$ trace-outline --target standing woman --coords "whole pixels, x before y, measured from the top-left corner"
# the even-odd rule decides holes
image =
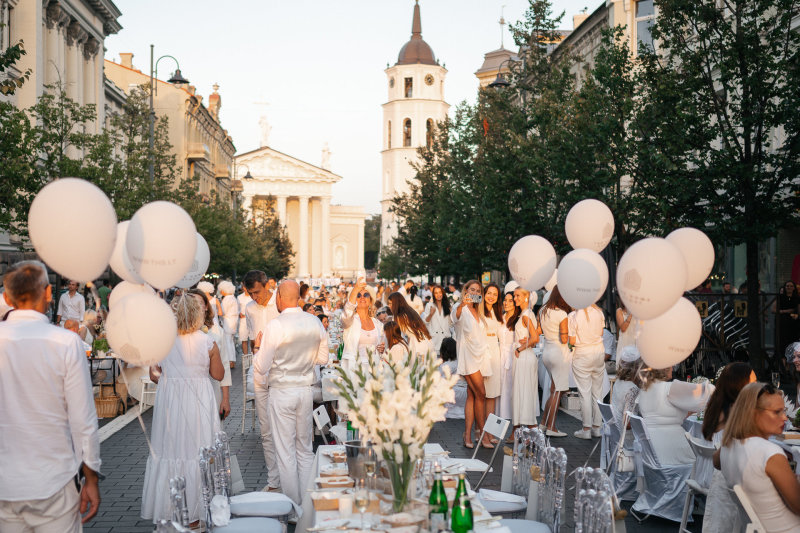
[[[516,307],[516,319],[514,324],[515,342],[514,358],[512,367],[513,377],[512,423],[515,429],[521,425],[536,426],[539,409],[538,382],[538,360],[533,349],[539,341],[540,331],[535,317],[529,306],[529,291],[518,287],[513,294]]]
[[[486,394],[484,378],[491,375],[491,367],[489,357],[487,356],[486,327],[483,309],[482,285],[476,280],[470,280],[463,287],[460,301],[451,316],[455,326],[457,347],[458,373],[465,378],[468,388],[465,409],[465,431],[463,441],[465,447],[472,449],[472,428],[473,422],[481,432],[486,418]],[[487,434],[481,445],[487,448],[493,448]]]
[[[359,278],[356,284],[349,294],[345,304],[341,319],[343,330],[342,334],[344,345],[341,365],[346,371],[353,372],[360,365],[368,364],[368,351],[377,352],[382,330],[382,324],[373,317],[373,297],[363,278]]]
[[[562,393],[569,390],[569,375],[572,363],[572,356],[569,348],[568,329],[568,315],[572,310],[560,294],[558,287],[554,286],[549,298],[539,311],[539,323],[545,338],[545,344],[543,350],[542,361],[551,377],[550,394],[545,405],[542,424],[545,425],[547,437],[563,437],[567,434],[556,429],[555,423],[560,403],[560,397]]]
[[[185,292],[196,297],[203,313],[204,319],[201,329],[212,339],[219,348],[223,342],[223,331],[221,327],[213,321],[214,315],[207,298],[203,292],[197,289],[190,289]],[[222,350],[220,350],[220,358],[222,362],[224,370],[224,375],[222,380],[212,380],[216,402],[219,407],[219,411],[221,419],[225,419],[230,412],[230,398],[229,394],[232,383],[231,372],[230,366],[226,364],[222,357]]]
[[[419,315],[423,314],[424,308],[424,303],[421,298],[418,294],[418,289],[416,285],[412,285],[409,290],[408,293],[407,301],[410,307]]]
[[[593,304],[586,308],[572,311],[569,315],[569,340],[575,347],[572,362],[573,373],[580,397],[583,428],[573,433],[576,437],[589,440],[593,437],[601,436],[600,428],[602,420],[597,403],[601,398],[603,382],[605,352],[603,343],[604,315],[598,306]]]
[[[504,296],[502,305],[504,313],[502,318],[503,326],[498,331],[498,336],[500,347],[501,375],[501,393],[499,402],[496,403],[497,416],[511,420],[513,412],[512,406],[513,402],[512,392],[513,390],[513,375],[512,370],[514,358],[513,354],[514,350],[514,324],[511,319],[515,316],[516,307],[514,301],[514,292],[507,292]]]
[[[793,281],[789,280],[785,284],[778,298],[779,330],[779,353],[784,353],[788,345],[798,340],[798,336],[800,330],[798,317],[800,312],[800,298],[798,295],[796,287]]]
[[[234,295],[235,287],[231,282],[226,280],[219,284],[219,291],[221,295],[221,306],[223,314],[222,318],[223,340],[223,344],[220,348],[223,364],[228,363],[230,368],[234,368],[236,360],[236,352],[234,340],[234,336],[237,332],[238,328],[239,312],[238,301]]]
[[[200,330],[205,316],[197,297],[185,292],[172,301],[172,308],[177,320],[178,337],[168,355],[158,366],[150,368],[150,378],[158,384],[152,427],[152,452],[147,461],[143,488],[141,517],[155,521],[171,518],[169,478],[179,475],[186,479],[186,499],[190,522],[197,522],[203,517],[198,449],[205,446],[211,446],[220,427],[211,379],[222,380],[224,370],[216,343]]]
[[[433,351],[431,340],[431,336],[427,328],[417,312],[408,304],[406,299],[399,292],[389,295],[389,307],[394,320],[398,325],[403,335],[407,338],[408,348],[413,357],[426,357],[429,353],[435,358],[437,353]]]
[[[489,283],[484,290],[484,316],[486,323],[487,349],[487,356],[489,357],[492,374],[485,379],[486,398],[486,414],[495,412],[497,398],[501,396],[502,388],[502,369],[499,336],[500,331],[503,327],[503,316],[502,305],[500,301],[500,287],[494,283]]]
[[[615,357],[616,363],[616,367],[619,368],[620,360],[620,356],[626,346],[635,346],[636,342],[636,336],[639,326],[639,320],[633,317],[632,313],[626,309],[625,305],[618,296],[618,307],[616,311],[615,317],[618,333],[618,337]]]
[[[450,303],[441,286],[434,285],[432,289],[432,300],[427,305],[423,317],[431,337],[432,347],[438,353],[441,348],[441,344],[443,339],[450,336]]]
[[[215,324],[219,325],[222,314],[222,310],[218,300],[215,295],[214,285],[206,281],[202,281],[197,284],[196,288],[202,291],[206,296],[213,313],[213,320]]]

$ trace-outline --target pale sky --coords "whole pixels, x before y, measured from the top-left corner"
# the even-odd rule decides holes
[[[105,39],[106,58],[119,62],[119,52],[134,52],[133,66],[149,74],[149,44],[155,44],[155,58],[167,54],[177,57],[183,74],[204,98],[206,105],[214,83],[219,83],[222,100],[221,121],[232,137],[239,154],[259,147],[259,117],[265,113],[272,127],[269,146],[318,166],[324,142],[330,143],[332,171],[345,178],[334,186],[334,204],[362,205],[368,213],[380,213],[381,139],[382,104],[387,100],[385,67],[395,63],[400,49],[410,36],[414,1],[410,0],[224,0],[113,0],[122,12],[122,31]],[[501,5],[507,22],[519,21],[528,6],[528,0],[421,0],[422,36],[448,70],[444,95],[452,110],[463,100],[474,101],[478,85],[474,72],[482,65],[484,53],[500,48]],[[600,0],[554,0],[554,13],[566,12],[561,28],[572,29],[572,15],[587,7],[590,13],[600,4]],[[176,66],[170,59],[159,62],[159,78],[167,79]],[[504,40],[505,48],[516,50],[507,25]]]

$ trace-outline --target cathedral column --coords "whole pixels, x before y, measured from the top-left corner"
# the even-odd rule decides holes
[[[287,195],[276,196],[276,204],[278,216],[281,226],[286,226]]]
[[[300,196],[299,199],[299,250],[297,251],[298,267],[298,277],[307,277],[309,274],[309,266],[308,262],[309,256],[309,230],[308,226],[309,222],[308,212],[309,208],[309,196]]]
[[[331,264],[330,235],[330,197],[320,197],[321,205],[321,239],[322,243],[321,247],[322,259],[321,265],[322,277],[330,277],[331,273],[330,262]]]

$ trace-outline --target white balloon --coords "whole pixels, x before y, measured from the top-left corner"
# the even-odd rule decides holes
[[[646,238],[635,243],[622,255],[617,268],[617,285],[620,297],[629,311],[637,318],[644,320],[652,319],[666,312],[682,295],[686,286],[687,270],[685,261],[679,249],[667,240],[660,238]]]
[[[684,288],[688,291],[697,287],[707,279],[713,268],[715,256],[714,246],[706,234],[696,228],[685,227],[673,231],[665,238],[680,250],[685,260],[687,267],[687,281]]]
[[[125,245],[129,221],[121,221],[117,226],[117,233],[116,242],[109,261],[109,266],[119,277],[128,282],[138,284],[143,284],[144,282],[134,269],[133,265],[128,257]]]
[[[206,272],[210,261],[210,251],[206,241],[201,234],[196,233],[197,239],[197,245],[194,259],[188,272],[183,276],[181,280],[176,283],[176,287],[187,288],[191,287],[202,279]]]
[[[538,300],[538,293],[535,291],[533,291],[529,293],[529,300],[528,305],[530,309],[534,309],[533,308],[536,304]]]
[[[120,301],[118,306],[111,309],[107,317],[105,326],[108,342],[113,351],[124,361],[139,366],[149,366],[157,364],[167,356],[177,338],[177,326],[175,317],[169,305],[155,295],[147,294],[131,294]]]
[[[129,295],[139,293],[150,294],[154,294],[154,290],[146,284],[137,284],[125,281],[123,281],[117,284],[109,295],[109,309],[113,308],[117,302],[121,301],[124,298]]]
[[[180,281],[190,268],[195,257],[197,245],[196,228],[190,216],[179,206],[171,202],[157,201],[145,205],[134,214],[128,227],[126,246],[127,253],[138,274],[149,284],[156,288],[164,290],[173,286]]]
[[[546,239],[537,235],[528,235],[518,240],[511,248],[508,259],[509,270],[513,278],[523,288],[529,291],[539,290],[551,276],[556,266],[557,261],[554,248]]]
[[[557,283],[557,278],[558,268],[556,268],[553,273],[553,274],[548,281],[544,284],[545,291],[549,292],[552,291],[553,287],[555,287]]]
[[[685,298],[679,298],[676,304],[661,315],[650,320],[642,321],[639,327],[639,332],[636,344],[641,354],[642,359],[652,368],[659,369],[671,367],[685,360],[696,348],[700,339],[702,331],[702,322],[695,306]]]
[[[583,248],[569,252],[560,262],[557,275],[557,284],[560,294],[569,305],[575,309],[582,309],[590,306],[602,297],[606,289],[608,281],[608,269],[603,259],[598,253],[588,249]]]
[[[75,178],[61,178],[48,183],[34,198],[28,214],[28,228],[31,241],[37,253],[46,264],[64,277],[82,282],[91,281],[99,277],[107,267],[116,241],[117,218],[113,205],[101,189],[87,181]]]
[[[609,243],[613,236],[614,228],[614,219],[611,210],[601,201],[594,199],[585,199],[575,204],[569,211],[565,220],[565,232],[568,240],[574,249],[586,248],[598,252],[602,251]]]
[[[519,287],[519,285],[516,281],[512,280],[505,285],[504,290],[504,294],[511,293],[513,293],[514,290]]]

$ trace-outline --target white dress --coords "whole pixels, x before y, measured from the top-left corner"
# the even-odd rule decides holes
[[[416,311],[418,315],[422,315],[424,308],[424,303],[422,299],[419,295],[414,296],[412,301],[411,295],[407,295],[406,300],[410,307]]]
[[[513,361],[512,422],[513,426],[522,425],[537,425],[537,415],[539,411],[538,378],[538,360],[532,348],[527,348],[519,353],[519,357],[516,357],[516,351],[512,352]],[[531,334],[523,322],[523,317],[527,317],[532,323],[531,328],[536,329],[536,318],[529,309],[524,309],[515,326],[514,350],[519,347],[519,340],[526,338],[530,338]]]
[[[224,353],[221,347],[223,342],[225,342],[223,329],[217,325],[213,325],[208,331],[207,335],[216,343],[220,351],[220,356],[224,371],[224,375],[222,381],[211,380],[216,400],[217,405],[220,405],[222,398],[222,394],[221,387],[225,386],[230,387],[232,384],[231,371],[228,358],[226,359],[227,353]]]
[[[456,311],[451,312],[451,316],[455,324],[457,347],[458,375],[469,375],[480,371],[484,378],[492,374],[490,360],[487,356],[487,349],[485,327],[485,321],[476,320],[468,308],[463,308],[460,318],[456,318]]]
[[[695,456],[684,434],[685,430],[681,425],[690,412],[702,411],[715,387],[708,383],[696,384],[679,381],[666,382],[658,381],[639,393],[637,401],[641,415],[647,427],[653,449],[662,465],[691,464],[695,463]]]
[[[449,316],[444,316],[433,303],[428,303],[426,307],[423,320],[428,328],[431,338],[432,347],[438,355],[441,348],[441,344],[443,339],[450,336],[450,321]],[[427,316],[431,316],[430,322],[426,322]]]
[[[545,343],[543,348],[542,361],[550,374],[556,391],[567,391],[569,387],[569,379],[572,363],[572,355],[568,345],[560,343],[560,323],[568,317],[567,313],[560,309],[548,309],[540,314],[542,332],[545,338]]]
[[[161,362],[162,374],[158,384],[151,434],[152,454],[148,457],[143,487],[141,517],[155,520],[170,519],[169,479],[179,475],[186,478],[186,499],[190,522],[203,518],[198,452],[201,447],[213,445],[216,432],[220,432],[220,424],[209,371],[210,360],[209,351],[213,346],[213,339],[200,330],[190,334],[179,336],[166,358]]]
[[[492,374],[486,378],[485,382],[486,398],[496,398],[500,396],[502,391],[502,371],[501,354],[499,340],[499,335],[500,329],[505,328],[504,324],[496,320],[494,316],[494,312],[490,310],[491,317],[486,317],[487,352],[492,370]]]
[[[510,420],[512,418],[513,404],[513,372],[512,372],[514,356],[514,332],[510,330],[504,323],[498,331],[498,337],[500,341],[500,349],[501,371],[502,381],[500,398],[496,405],[496,413],[499,417]]]
[[[223,362],[236,362],[236,352],[234,338],[238,331],[239,313],[239,301],[232,295],[227,295],[222,298],[221,305],[223,312],[221,324],[224,335],[222,341],[219,347]]]
[[[721,470],[713,469],[712,479],[707,497],[702,527],[702,533],[736,533],[742,530],[742,521],[740,515],[738,502],[733,492],[729,490]],[[713,434],[712,441],[716,448],[720,449],[724,429]]]
[[[637,318],[632,317],[626,331],[619,331],[619,336],[617,341],[615,358],[616,360],[617,368],[619,367],[620,357],[624,348],[636,344],[636,335],[640,322]],[[630,313],[623,310],[623,319],[626,320]]]

